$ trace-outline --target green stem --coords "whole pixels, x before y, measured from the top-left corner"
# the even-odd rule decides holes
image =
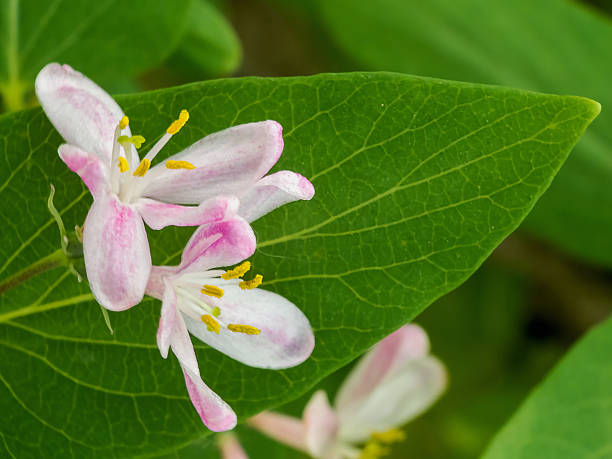
[[[7,111],[15,111],[25,108],[24,96],[26,87],[19,79],[19,58],[18,54],[19,0],[9,0],[9,12],[7,16],[8,24],[5,25],[8,31],[7,44],[7,66],[8,78],[6,82],[0,86],[0,91],[3,97],[4,104]]]
[[[68,260],[61,248],[51,254],[41,259],[0,282],[0,296],[6,291],[35,276],[40,274],[48,270],[63,266],[68,266]]]

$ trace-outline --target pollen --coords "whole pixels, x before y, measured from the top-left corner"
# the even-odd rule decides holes
[[[375,432],[371,434],[370,438],[375,441],[382,443],[388,444],[402,441],[406,439],[406,435],[402,430],[393,428],[384,432]]]
[[[212,313],[212,314],[214,317],[218,317],[219,316],[221,312],[219,307],[214,307]]]
[[[241,333],[249,335],[256,335],[260,334],[261,330],[257,328],[249,325],[241,324],[230,324],[226,327],[231,331],[237,333]]]
[[[171,123],[166,132],[171,135],[178,133],[188,120],[189,118],[189,114],[187,110],[183,109],[180,113],[178,119]]]
[[[167,160],[165,164],[168,169],[195,169],[194,165],[187,161],[173,160]]]
[[[118,143],[122,144],[129,143],[133,144],[137,149],[140,148],[145,141],[144,137],[140,135],[136,135],[131,137],[125,136],[121,136],[117,139]]]
[[[213,316],[206,314],[201,316],[201,320],[206,324],[207,328],[207,330],[219,334],[220,329],[220,325],[217,321]]]
[[[243,262],[243,263],[231,270],[226,271],[221,277],[226,280],[232,279],[236,279],[242,277],[245,273],[249,271],[251,267],[251,263],[248,261]]]
[[[242,281],[239,283],[239,287],[244,290],[247,289],[253,289],[257,288],[261,284],[263,280],[263,276],[259,274],[257,274],[253,279],[246,281]]]
[[[201,293],[206,295],[215,297],[220,298],[223,296],[224,292],[222,289],[216,286],[206,284],[205,286],[204,284],[202,290],[201,288]]]
[[[121,129],[125,129],[129,124],[129,117],[124,115],[121,119],[119,123],[119,128]]]
[[[118,159],[118,166],[121,173],[125,172],[129,169],[129,165],[127,161],[124,157],[120,156]]]
[[[151,163],[149,159],[144,158],[134,172],[132,176],[138,176],[142,177],[146,174],[149,169]]]

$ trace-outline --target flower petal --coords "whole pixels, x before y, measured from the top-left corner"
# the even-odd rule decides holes
[[[225,402],[203,382],[199,375],[194,373],[184,366],[183,371],[186,385],[190,398],[194,407],[200,416],[204,424],[211,430],[215,432],[227,431],[232,429],[236,426],[237,420],[236,414],[229,405]]]
[[[180,268],[182,273],[205,271],[213,268],[237,264],[253,254],[256,246],[255,236],[249,224],[243,218],[235,217],[225,221],[213,223],[199,227],[189,240],[182,254]]]
[[[273,439],[279,442],[306,453],[308,452],[306,441],[306,435],[303,422],[299,419],[279,413],[265,411],[247,420],[248,424]]]
[[[239,204],[238,198],[231,197],[217,197],[206,200],[198,206],[184,206],[166,203],[145,198],[139,199],[134,205],[146,223],[153,229],[158,230],[170,225],[179,226],[198,226],[222,220],[236,214]]]
[[[244,324],[256,327],[261,333],[255,335],[236,333],[222,327],[219,334],[208,331],[206,325],[189,317],[184,316],[187,327],[191,333],[204,342],[233,358],[245,364],[260,368],[279,369],[291,367],[300,364],[310,356],[314,346],[314,336],[309,321],[295,305],[280,295],[261,289],[243,290],[233,281],[215,283],[225,290],[221,299],[207,298],[209,303],[220,307],[221,314],[218,318],[223,324]]]
[[[190,162],[196,169],[167,169],[164,164],[159,164],[151,169],[143,179],[141,187],[138,191],[140,196],[147,197],[161,201],[183,204],[198,204],[211,197],[219,195],[241,195],[263,177],[277,161],[283,149],[282,126],[273,120],[234,126],[205,137],[178,154],[167,159]]]
[[[301,175],[290,171],[280,171],[262,178],[241,197],[239,214],[248,221],[251,222],[279,207],[285,204],[298,200],[310,200],[314,195],[314,188],[310,181]]]
[[[75,146],[68,144],[64,144],[59,147],[58,152],[61,159],[72,171],[78,174],[90,191],[94,198],[99,198],[100,196],[109,192],[109,187],[108,168],[104,165],[96,154],[92,153],[87,153]]]
[[[121,203],[114,195],[108,193],[94,201],[84,224],[83,241],[84,259],[89,283],[96,300],[107,309],[117,311],[124,310],[138,303],[142,300],[151,269],[151,260],[146,232],[141,217],[134,209]]]
[[[335,408],[340,412],[352,403],[360,403],[361,399],[366,398],[387,377],[399,368],[408,360],[424,356],[429,352],[429,343],[427,335],[423,329],[417,325],[411,324],[402,327],[379,342],[361,359],[348,375],[337,393],[334,404]]]
[[[167,279],[164,279],[164,286],[161,313],[156,338],[158,347],[163,358],[167,358],[169,348],[173,337],[173,333],[179,321],[183,320],[178,313],[176,292]]]
[[[222,459],[248,459],[248,457],[240,444],[236,435],[230,433],[218,435],[218,446],[221,453]]]
[[[86,151],[96,153],[106,166],[110,166],[115,128],[123,116],[123,112],[116,102],[101,88],[92,81],[79,72],[73,70],[70,66],[51,63],[44,67],[39,73],[35,81],[36,94],[47,116],[66,141]],[[129,127],[125,131],[129,135]]]
[[[328,400],[327,395],[322,389],[313,394],[305,408],[303,416],[306,435],[306,442],[309,453],[314,457],[325,457],[335,446],[337,442],[337,435],[339,427],[339,421],[338,417],[331,407]]]
[[[354,443],[365,441],[373,431],[385,431],[402,425],[411,420],[423,412],[437,400],[446,387],[446,372],[444,367],[436,358],[427,356],[415,359],[409,359],[389,377],[383,380],[374,390],[369,393],[367,398],[360,399],[359,403],[352,403],[337,412],[340,419],[340,438],[344,441]]]

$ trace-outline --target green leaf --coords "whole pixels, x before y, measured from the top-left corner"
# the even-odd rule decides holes
[[[599,112],[599,104],[583,98],[552,96],[507,89],[391,74],[354,74],[276,79],[251,78],[213,81],[118,98],[131,120],[132,131],[154,142],[183,106],[191,110],[190,122],[162,153],[169,155],[207,134],[236,124],[266,119],[277,119],[284,127],[285,150],[275,169],[294,169],[312,180],[317,191],[313,201],[289,204],[254,223],[259,245],[252,264],[264,277],[264,287],[284,295],[304,310],[314,328],[317,342],[312,358],[298,367],[279,372],[247,368],[198,342],[197,351],[204,380],[236,409],[241,419],[296,398],[325,376],[350,361],[382,337],[414,317],[438,297],[458,286],[478,267],[496,245],[518,225],[553,178],[584,129]],[[0,412],[13,414],[0,420],[4,448],[19,456],[59,456],[161,454],[202,435],[205,430],[188,400],[179,368],[174,357],[162,360],[154,342],[160,303],[150,298],[126,312],[110,314],[115,334],[109,335],[103,319],[86,286],[61,269],[51,270],[0,295]],[[0,229],[0,288],[10,278],[59,247],[58,233],[45,207],[50,183],[56,184],[56,203],[68,228],[83,222],[91,199],[78,178],[61,163],[55,152],[61,140],[39,108],[0,117],[0,183],[1,217],[5,224]],[[176,263],[192,228],[171,228],[149,233],[154,264]]]
[[[181,0],[170,2],[153,2],[149,0],[129,0],[129,6],[121,0],[106,0],[95,2],[79,0],[0,0],[0,92],[8,109],[17,109],[22,107],[24,93],[32,87],[36,73],[49,62],[67,63],[83,72],[100,83],[112,88],[115,83],[122,85],[124,79],[161,62],[179,42],[188,18],[189,0]]]
[[[604,44],[612,42],[612,23],[573,1],[559,0],[518,0],[510,2],[503,0],[433,0],[425,2],[414,0],[383,0],[360,2],[349,0],[318,0],[320,18],[331,39],[363,69],[396,71],[466,81],[499,84],[561,94],[580,94],[599,100],[603,106],[612,105],[612,92],[609,88],[612,69],[612,48]],[[524,225],[525,229],[583,258],[612,267],[612,241],[606,229],[612,227],[612,195],[608,192],[612,177],[612,158],[609,153],[612,142],[612,112],[604,112],[602,117],[595,122],[549,192],[536,207]]]
[[[612,318],[608,320],[591,331],[577,343],[545,380],[528,398],[497,436],[485,454],[485,459],[510,458],[514,459],[529,458],[547,459],[560,458],[608,458],[612,451],[612,424],[609,419],[612,408],[612,361],[610,357],[612,350]]]

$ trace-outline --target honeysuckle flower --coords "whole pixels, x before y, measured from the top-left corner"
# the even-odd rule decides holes
[[[153,266],[146,291],[148,295],[162,300],[161,316],[157,334],[157,343],[162,356],[166,359],[170,347],[181,365],[190,399],[205,425],[213,431],[229,430],[237,424],[234,410],[202,382],[196,357],[189,333],[210,346],[247,365],[260,368],[279,369],[291,367],[302,363],[311,353],[314,346],[314,337],[308,320],[295,305],[280,295],[258,288],[262,281],[262,275],[255,275],[249,280],[242,279],[250,269],[250,263],[242,261],[252,255],[256,245],[255,236],[249,224],[242,217],[234,217],[198,228],[186,245],[179,266]],[[217,267],[238,265],[226,271]]]
[[[396,429],[423,412],[441,395],[446,386],[446,373],[442,364],[434,357],[429,355],[429,341],[424,331],[416,325],[407,325],[388,336],[371,349],[349,374],[339,390],[332,409],[324,391],[316,391],[306,406],[301,420],[275,412],[264,412],[248,420],[251,425],[271,437],[316,458],[334,459],[347,458],[379,458],[388,451],[386,444],[403,439],[403,431]],[[362,450],[356,445],[366,443]]]
[[[80,176],[95,199],[85,222],[83,236],[85,266],[92,291],[98,302],[109,310],[125,310],[142,300],[151,267],[151,258],[143,220],[153,229],[160,229],[168,225],[197,226],[224,217],[236,203],[222,196],[240,197],[239,214],[251,221],[285,203],[301,199],[310,199],[315,193],[309,180],[288,170],[264,176],[277,161],[283,149],[282,128],[276,121],[266,121],[235,126],[205,137],[178,154],[151,168],[151,162],[173,135],[179,132],[190,116],[185,109],[141,160],[136,150],[146,140],[141,136],[131,134],[128,118],[114,100],[96,84],[69,66],[52,63],[42,69],[35,81],[36,93],[47,116],[68,143],[59,147],[59,155],[69,168]]]
[[[222,434],[219,434],[217,440],[217,445],[221,454],[221,459],[248,459],[248,457],[235,435],[231,433],[226,433]]]

